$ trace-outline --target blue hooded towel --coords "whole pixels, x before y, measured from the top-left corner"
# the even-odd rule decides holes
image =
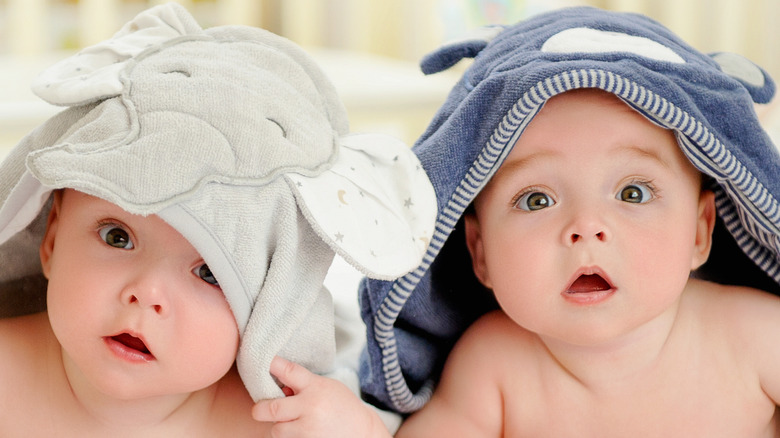
[[[711,257],[695,275],[722,283],[754,286],[777,294],[780,290],[780,208],[780,155],[757,119],[753,104],[770,102],[776,85],[762,69],[739,55],[728,53],[703,54],[688,45],[658,23],[638,14],[608,12],[592,8],[569,8],[540,15],[510,27],[495,27],[491,36],[449,44],[424,58],[422,68],[428,75],[448,68],[466,56],[475,58],[414,148],[435,188],[439,213],[432,241],[419,267],[395,281],[364,280],[360,287],[361,311],[367,326],[367,347],[362,357],[360,375],[363,394],[374,403],[401,412],[413,412],[427,403],[450,348],[467,326],[486,311],[498,307],[492,297],[474,277],[460,222],[464,211],[495,172],[532,118],[550,97],[577,88],[598,88],[614,94],[652,121],[675,132],[680,147],[695,166],[712,180],[718,215]]]

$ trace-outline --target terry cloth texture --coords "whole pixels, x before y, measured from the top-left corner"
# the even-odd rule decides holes
[[[495,172],[530,121],[548,99],[560,93],[579,88],[598,88],[614,94],[656,123],[673,130],[684,153],[699,170],[713,179],[719,223],[711,259],[699,275],[723,282],[758,286],[777,293],[780,276],[780,208],[780,160],[776,149],[758,121],[752,104],[769,102],[776,86],[764,71],[741,56],[727,53],[701,54],[658,23],[640,15],[607,12],[591,8],[572,8],[539,15],[510,27],[496,27],[482,37],[446,45],[422,60],[423,71],[430,74],[448,68],[464,57],[475,58],[414,147],[436,190],[439,212],[434,237],[421,265],[397,281],[365,280],[361,285],[361,312],[368,328],[368,346],[362,357],[360,372],[362,391],[377,404],[402,412],[413,412],[427,402],[450,347],[472,321],[497,305],[474,277],[459,221],[464,211]],[[753,269],[746,274],[740,271],[742,262]]]
[[[43,310],[46,283],[36,251],[43,235],[52,189],[70,188],[107,200],[136,215],[157,214],[191,242],[215,275],[235,316],[241,338],[237,361],[240,375],[254,400],[283,396],[268,370],[273,357],[277,354],[322,374],[332,371],[335,349],[332,298],[322,283],[335,252],[371,278],[393,279],[419,265],[432,232],[436,214],[434,190],[411,149],[392,138],[375,135],[349,135],[346,113],[333,86],[308,54],[286,39],[257,28],[224,25],[203,31],[183,7],[169,3],[141,13],[109,40],[86,49],[43,72],[32,89],[48,102],[69,107],[26,136],[0,166],[0,317]]]

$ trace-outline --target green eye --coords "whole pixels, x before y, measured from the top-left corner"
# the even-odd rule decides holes
[[[134,248],[133,242],[131,240],[127,231],[114,225],[101,228],[98,232],[101,238],[109,245],[116,248],[129,250]]]
[[[555,205],[555,201],[547,194],[540,192],[529,192],[520,197],[515,204],[515,207],[527,211],[536,211]]]
[[[195,267],[194,273],[204,281],[212,285],[219,286],[218,282],[212,273],[210,269],[207,264],[203,264],[196,268]]]

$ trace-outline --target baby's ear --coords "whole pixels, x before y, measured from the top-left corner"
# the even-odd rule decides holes
[[[62,190],[57,190],[52,193],[52,205],[48,215],[46,229],[39,250],[40,257],[43,275],[48,279],[56,234],[60,215],[62,199]]]
[[[490,281],[485,259],[483,240],[481,236],[481,230],[475,213],[467,213],[463,215],[464,221],[464,229],[467,247],[471,256],[472,262],[472,267],[475,274],[480,283],[488,289],[492,289],[492,285]]]
[[[712,244],[713,233],[716,217],[714,198],[714,193],[709,190],[703,190],[700,195],[698,211],[696,236],[694,253],[692,261],[691,269],[695,270],[707,261],[711,250]]]

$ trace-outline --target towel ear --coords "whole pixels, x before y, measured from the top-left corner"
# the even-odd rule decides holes
[[[738,54],[726,52],[710,53],[709,55],[720,67],[721,71],[742,83],[750,94],[754,102],[764,104],[769,102],[772,98],[775,92],[775,85],[772,79],[762,68],[746,58]]]
[[[464,58],[474,58],[491,41],[500,33],[505,29],[505,26],[492,25],[479,28],[460,39],[446,43],[439,48],[424,57],[421,62],[421,68],[424,74],[431,74],[443,71],[451,67]]]
[[[306,177],[299,174],[285,175],[295,195],[299,206],[315,231],[334,251],[367,276],[379,279],[393,279],[405,274],[419,265],[430,241],[436,216],[436,197],[432,186],[417,158],[405,144],[389,136],[373,134],[355,134],[342,137],[338,158],[331,169],[315,177]]]
[[[202,29],[183,7],[175,3],[157,6],[141,13],[125,25],[110,39],[84,49],[76,55],[66,58],[43,72],[33,81],[32,88],[37,95],[51,104],[67,106],[80,105],[116,96],[122,93],[125,86],[120,74],[130,60],[148,48],[157,46],[166,41],[185,35],[202,33]]]

